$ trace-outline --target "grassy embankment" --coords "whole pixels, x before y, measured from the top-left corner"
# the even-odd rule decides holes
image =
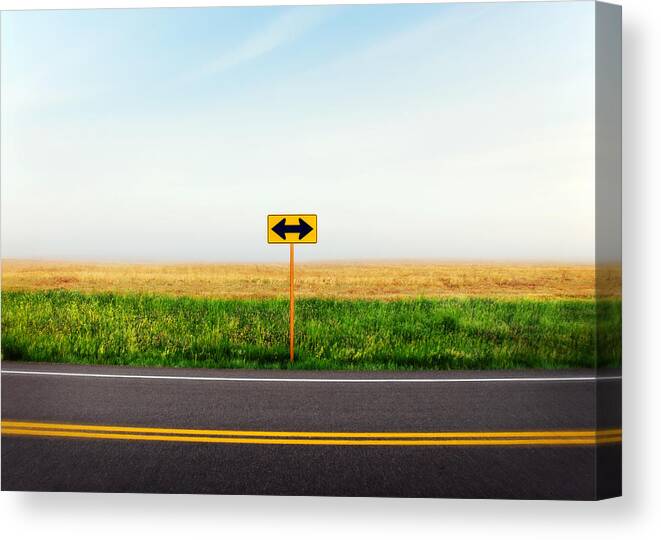
[[[297,357],[293,367],[300,369],[472,369],[593,367],[595,363],[595,298],[584,294],[593,278],[585,267],[509,267],[509,271],[481,266],[396,265],[363,267],[322,265],[300,269],[297,282],[303,297],[297,303]],[[282,293],[286,291],[286,268],[282,267],[208,267],[135,267],[84,265],[37,266],[20,263],[3,267],[2,320],[2,352],[5,359],[83,363],[172,366],[268,368],[288,367],[288,304]],[[600,365],[619,366],[619,348],[615,341],[599,348],[609,352],[598,359]],[[608,324],[616,328],[620,320],[618,298],[604,303]],[[278,289],[280,295],[260,296],[264,290]],[[426,289],[426,299],[413,295]],[[202,298],[193,298],[189,291],[197,291]],[[101,291],[118,290],[120,294]]]
[[[297,303],[297,356],[295,367],[305,369],[472,369],[592,367],[595,363],[594,302],[585,300],[501,300],[479,299],[407,300],[391,302],[375,300],[332,300],[304,299]],[[288,308],[286,300],[213,300],[143,295],[85,294],[73,292],[3,292],[2,352],[7,359],[85,363],[212,367],[287,367]],[[611,357],[599,359],[602,365],[617,365],[615,351]],[[617,301],[612,302],[613,325],[617,323]]]

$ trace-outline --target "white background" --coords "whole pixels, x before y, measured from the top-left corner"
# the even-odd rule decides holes
[[[0,494],[1,531],[6,538],[119,538],[148,537],[192,539],[196,537],[253,538],[262,537],[295,539],[358,537],[401,538],[422,537],[501,538],[658,538],[661,533],[661,437],[659,433],[661,358],[658,335],[661,330],[661,318],[656,307],[661,304],[658,281],[661,274],[658,236],[661,214],[658,207],[661,178],[658,155],[661,151],[660,113],[661,79],[661,3],[650,0],[624,0],[624,149],[623,192],[624,293],[624,493],[623,498],[596,503],[517,501],[358,499],[273,497],[7,493]],[[34,8],[233,5],[274,4],[268,1],[196,2],[188,0],[148,1],[0,0],[0,9]],[[307,4],[324,3],[307,0]]]

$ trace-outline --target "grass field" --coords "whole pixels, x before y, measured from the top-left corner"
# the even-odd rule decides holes
[[[597,361],[595,350],[595,300],[564,300],[448,298],[387,301],[367,300],[301,299],[297,304],[297,369],[336,369],[357,370],[553,368],[593,367]],[[2,352],[6,359],[84,363],[199,367],[288,368],[288,303],[281,299],[230,300],[148,295],[86,294],[69,291],[2,293]],[[619,364],[619,345],[614,341],[599,349],[605,351],[598,364],[611,367]],[[603,312],[612,327],[619,325],[619,299],[602,303]]]
[[[592,265],[472,264],[457,264],[381,262],[375,263],[350,264],[346,263],[320,264],[299,263],[296,267],[296,295],[301,298],[380,299],[469,297],[508,298],[593,298],[595,294],[595,271]],[[178,264],[162,265],[130,264],[91,264],[4,260],[2,270],[2,287],[3,291],[20,290],[73,290],[86,292],[153,293],[175,296],[246,299],[287,297],[288,291],[288,266],[272,264]],[[603,271],[600,277],[602,287],[616,292],[620,276],[618,269]]]
[[[450,369],[557,368],[619,365],[620,300],[617,294],[600,304],[599,336],[612,335],[596,344],[595,269],[591,266],[400,263],[366,264],[301,264],[297,266],[296,369]],[[7,359],[65,362],[171,366],[288,368],[288,266],[280,265],[140,265],[9,261],[2,261],[2,355]],[[600,291],[617,287],[619,271],[600,271]]]

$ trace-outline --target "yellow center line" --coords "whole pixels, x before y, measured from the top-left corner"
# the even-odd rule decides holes
[[[95,432],[184,435],[205,436],[258,437],[298,437],[335,439],[339,438],[366,439],[446,439],[525,438],[598,438],[622,435],[622,430],[618,428],[597,430],[577,430],[563,431],[557,430],[535,431],[457,432],[341,432],[275,431],[217,430],[203,429],[109,426],[99,425],[68,424],[15,421],[8,420],[2,422],[3,433],[6,427],[24,430],[36,430],[40,429],[64,431],[90,431]]]
[[[95,433],[83,431],[49,430],[8,428],[2,427],[2,435],[9,435],[99,439],[112,440],[159,441],[182,442],[244,444],[315,445],[383,446],[489,446],[554,445],[558,446],[569,445],[589,445],[615,443],[622,442],[622,436],[609,436],[564,438],[495,439],[491,438],[479,439],[435,439],[415,440],[393,439],[305,439],[272,438],[222,437],[171,435],[155,435],[120,433]]]
[[[598,430],[571,430],[475,432],[321,432],[220,430],[123,426],[113,426],[51,423],[5,420],[2,424],[2,435],[127,440],[251,444],[334,445],[452,446],[505,445],[590,445],[622,442],[622,430],[618,428]]]

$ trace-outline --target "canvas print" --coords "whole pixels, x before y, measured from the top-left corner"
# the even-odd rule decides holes
[[[2,490],[409,497],[448,497],[593,500],[621,495],[621,9],[592,1],[556,2],[4,11],[1,15]]]

